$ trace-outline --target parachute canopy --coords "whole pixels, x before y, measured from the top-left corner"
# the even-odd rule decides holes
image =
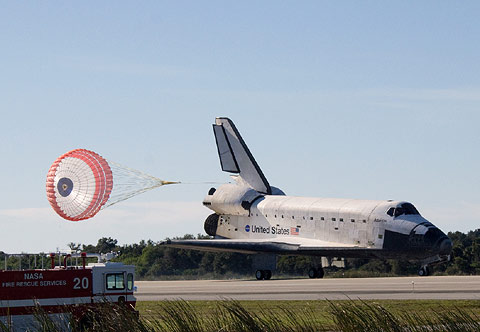
[[[62,217],[67,220],[76,221],[87,219],[93,217],[102,209],[146,191],[167,184],[179,183],[165,181],[141,172],[106,160],[95,152],[83,149],[77,149],[66,153],[58,158],[52,165],[47,175],[46,187],[47,197],[53,209]]]

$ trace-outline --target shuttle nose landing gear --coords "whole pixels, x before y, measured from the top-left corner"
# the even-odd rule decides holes
[[[257,280],[270,280],[272,276],[272,271],[270,270],[257,270],[255,274]]]
[[[323,278],[324,276],[324,269],[322,267],[316,268],[311,267],[308,273],[309,278]]]
[[[419,269],[418,274],[420,276],[426,276],[430,275],[431,271],[430,273],[430,268],[427,266],[423,266]]]
[[[450,255],[435,255],[437,256],[430,257],[426,259],[421,262],[421,267],[418,272],[419,277],[420,276],[427,276],[431,274],[431,270],[429,266],[432,265],[438,264],[444,262],[450,261]],[[449,238],[448,241],[450,241]]]

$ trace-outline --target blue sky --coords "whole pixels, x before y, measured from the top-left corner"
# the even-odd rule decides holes
[[[211,126],[216,116],[232,117],[270,182],[290,195],[405,200],[413,202],[424,216],[445,231],[467,231],[480,227],[479,131],[480,113],[479,2],[400,1],[387,3],[380,1],[215,1],[23,2],[0,2],[0,110],[1,114],[0,215],[0,251],[13,252],[64,249],[69,242],[94,243],[102,236],[116,237],[121,244],[203,232],[203,221],[210,212],[200,204],[210,185],[182,185],[162,187],[102,211],[93,219],[78,223],[64,221],[51,210],[45,195],[45,176],[52,162],[62,153],[78,147],[94,150],[106,158],[165,179],[188,182],[229,181],[228,176],[220,171]]]

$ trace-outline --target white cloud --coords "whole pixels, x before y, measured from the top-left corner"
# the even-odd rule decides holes
[[[64,220],[60,217],[49,207],[0,210],[0,222],[2,226],[0,241],[0,250],[11,253],[26,252],[54,251],[58,248],[65,249],[68,242],[75,242],[85,244],[95,244],[100,237],[111,237],[116,239],[122,244],[137,243],[141,240],[148,240],[159,241],[169,237],[182,236],[188,233],[192,234],[203,233],[203,223],[206,217],[212,212],[204,207],[197,201],[161,201],[159,202],[125,202],[101,211],[93,218],[79,222],[73,222]],[[428,219],[445,232],[458,230],[464,232],[480,228],[480,203],[465,202],[452,202],[448,205],[424,207],[421,212]]]
[[[120,244],[137,243],[141,240],[149,240],[160,241],[167,237],[183,236],[188,233],[192,234],[203,233],[203,223],[205,219],[211,212],[198,202],[172,201],[168,202],[134,203],[126,202],[101,211],[93,218],[78,222],[65,221],[50,208],[31,208],[0,210],[0,221],[3,227],[0,243],[0,250],[11,253],[22,252],[54,251],[58,248],[66,248],[66,243],[73,242],[85,244],[95,244],[100,237],[111,237],[117,239]]]
[[[121,205],[111,207],[100,212],[97,218],[101,217],[103,222],[109,224],[118,224],[119,222],[138,225],[139,221],[146,226],[171,226],[183,222],[198,221],[199,217],[205,217],[209,215],[209,210],[205,209],[200,202],[187,202],[171,201],[169,202],[130,203],[125,203]],[[204,222],[201,218],[199,222]]]
[[[13,218],[36,218],[45,217],[51,214],[51,208],[24,208],[20,209],[8,209],[0,210],[0,216],[8,217]],[[6,222],[10,219],[5,219]],[[2,222],[4,221],[3,219]]]

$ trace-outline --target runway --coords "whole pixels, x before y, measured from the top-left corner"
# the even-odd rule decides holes
[[[463,299],[480,300],[480,276],[443,276],[441,277],[402,277],[380,278],[300,279],[284,279],[264,281],[250,280],[209,280],[187,281],[136,281],[138,290],[135,294],[138,301],[155,301],[168,299],[205,300],[233,299],[240,300],[306,300],[371,299],[391,299],[396,300],[419,299]]]

